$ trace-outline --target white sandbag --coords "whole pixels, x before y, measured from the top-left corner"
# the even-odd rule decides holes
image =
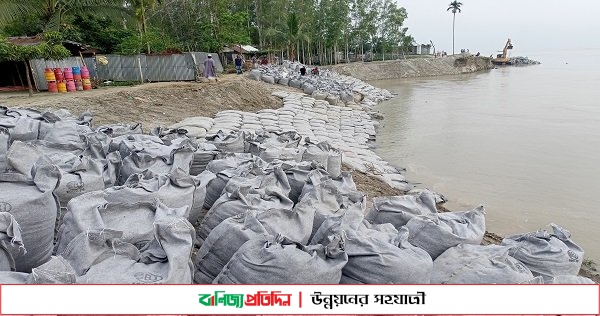
[[[173,212],[158,204],[155,218],[151,227],[150,239],[141,247],[125,241],[127,238],[123,232],[111,230],[94,230],[80,233],[60,255],[71,265],[78,275],[76,283],[105,284],[192,284],[193,265],[190,259],[192,251],[194,228],[185,218],[178,216],[177,211]]]
[[[369,211],[365,217],[368,221],[374,224],[379,224],[390,223],[398,229],[406,225],[411,218],[421,215],[428,215],[437,213],[434,195],[430,191],[425,191],[417,195],[409,195],[385,197],[377,197],[373,198],[373,208]]]
[[[290,187],[287,177],[281,168],[274,168],[272,172],[266,175],[254,178],[247,181],[237,181],[231,180],[224,189],[223,194],[212,206],[202,221],[198,230],[198,238],[203,241],[207,238],[212,229],[229,217],[243,213],[248,209],[266,210],[271,209],[286,209],[291,210],[293,206],[293,202],[287,197],[290,191]]]
[[[47,164],[56,166],[61,173],[59,184],[54,193],[57,197],[61,206],[66,206],[70,200],[82,194],[114,186],[117,181],[118,174],[121,163],[121,158],[119,152],[113,152],[108,155],[107,159],[94,159],[88,156],[77,156],[73,154],[53,154],[47,155],[38,160],[37,164]]]
[[[434,260],[445,251],[450,248],[462,244],[481,244],[485,231],[485,215],[483,206],[479,206],[471,211],[463,212],[451,212],[418,216],[414,217],[407,222],[406,227],[410,230],[409,242],[414,245],[427,251]]]
[[[8,168],[8,164],[7,155],[9,147],[10,139],[10,135],[8,129],[3,127],[0,127],[0,173],[2,173],[6,172]]]
[[[143,201],[113,202],[108,201],[109,196],[100,190],[82,195],[72,200],[67,206],[68,210],[64,217],[63,223],[59,229],[56,250],[57,255],[66,250],[69,244],[78,235],[89,230],[114,230],[123,232],[122,241],[133,244],[141,248],[153,239],[154,232],[153,227],[156,218],[170,212],[179,217],[185,218],[189,215],[188,206],[176,208],[169,208],[157,200],[150,202]]]
[[[239,249],[215,279],[212,284],[338,284],[342,274],[342,269],[349,259],[343,249],[343,244],[339,235],[326,245],[305,246],[280,235],[273,237],[249,240]]]
[[[104,194],[107,201],[113,203],[123,203],[142,202],[152,203],[154,199],[158,199],[167,206],[173,208],[187,207],[188,209],[186,213],[188,221],[195,224],[198,220],[205,202],[206,194],[206,188],[209,182],[216,178],[213,173],[206,171],[197,176],[190,176],[179,170],[173,173],[168,175],[134,174],[128,179],[123,186],[116,186],[104,190]]]
[[[16,271],[15,262],[12,254],[9,249],[14,248],[26,250],[23,244],[20,227],[13,215],[5,211],[0,211],[0,271]]]
[[[553,233],[543,230],[539,230],[536,232],[510,236],[503,239],[502,244],[511,248],[510,255],[522,262],[532,271],[535,276],[542,276],[546,282],[554,276],[569,275],[577,275],[582,265],[584,253],[583,249],[572,241],[570,232],[567,230],[551,222]]]
[[[347,284],[426,284],[430,282],[432,267],[432,260],[427,252],[412,245],[408,242],[409,230],[403,227],[400,231],[388,226],[381,230],[372,229],[363,225],[363,215],[360,209],[349,209],[345,214],[335,217],[329,217],[323,223],[312,239],[311,244],[326,243],[336,234],[344,236],[344,247],[348,257],[348,262],[342,270],[343,274],[340,283]],[[393,231],[389,232],[390,227]]]
[[[104,125],[99,127],[94,130],[96,131],[105,134],[111,137],[115,137],[120,136],[134,134],[143,134],[142,123],[138,123],[136,124],[114,124]]]
[[[222,159],[217,159],[209,162],[206,169],[216,175],[215,179],[211,180],[207,187],[207,191],[204,208],[211,209],[215,201],[219,199],[222,194],[223,190],[232,177],[246,176],[254,170],[260,169],[264,162],[261,159],[250,154],[228,154]]]
[[[220,131],[216,135],[211,137],[207,137],[207,141],[212,144],[216,146],[218,150],[229,153],[243,153],[245,148],[244,141],[244,133],[242,132],[238,133],[226,134]]]
[[[60,171],[54,166],[34,166],[32,174],[33,182],[23,175],[7,173],[0,173],[0,208],[4,211],[12,214],[21,227],[23,243],[26,247],[26,252],[20,247],[8,248],[15,261],[16,271],[30,273],[32,268],[39,266],[49,260],[52,253],[54,237],[55,224],[59,207],[58,201],[53,194],[60,180]]]
[[[433,271],[431,283],[440,284],[520,284],[532,279],[533,275],[529,269],[522,263],[510,256],[508,247],[496,245],[487,245],[487,246],[467,244],[463,244],[450,248],[436,258],[433,264]]]
[[[132,151],[128,156],[123,159],[118,184],[123,184],[131,175],[139,173],[149,173],[153,175],[162,175],[172,173],[179,169],[188,174],[192,163],[193,155],[193,147],[188,145],[180,146],[168,146],[164,145],[152,150],[146,148]]]
[[[264,238],[270,235],[275,235],[286,232],[292,240],[296,240],[303,244],[307,243],[312,231],[312,224],[314,213],[295,210],[268,209],[263,211],[250,210],[229,218],[222,222],[213,229],[198,252],[195,263],[198,268],[194,277],[195,282],[200,284],[211,283],[239,248],[247,241],[253,239]]]
[[[168,127],[169,129],[173,129],[189,127],[191,126],[193,127],[202,128],[206,130],[210,130],[214,124],[214,119],[207,117],[197,116],[199,117],[190,117],[186,118],[183,120]]]

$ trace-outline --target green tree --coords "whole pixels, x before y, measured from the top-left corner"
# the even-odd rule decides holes
[[[452,39],[453,45],[453,56],[455,52],[455,19],[456,13],[460,13],[461,11],[461,9],[462,3],[455,0],[450,3],[448,9],[447,7],[447,11],[451,11],[453,14],[453,27],[452,31],[453,35],[453,41]]]
[[[45,31],[51,30],[58,31],[65,26],[65,20],[69,15],[90,13],[115,16],[122,15],[124,11],[123,0],[29,0],[25,1],[21,0],[0,0],[0,24],[4,25],[28,15],[35,15],[39,17]]]
[[[139,38],[142,44],[145,45],[147,55],[151,53],[151,45],[148,39],[152,36],[148,34],[148,11],[155,10],[157,6],[162,4],[162,0],[125,0],[124,6],[127,8],[129,15],[135,17],[136,21],[140,34]]]

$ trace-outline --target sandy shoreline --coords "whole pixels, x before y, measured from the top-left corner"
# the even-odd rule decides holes
[[[281,99],[271,96],[272,91],[303,92],[299,89],[249,80],[245,76],[225,75],[216,83],[193,83],[185,82],[159,83],[130,87],[102,88],[89,92],[55,95],[40,93],[31,98],[21,94],[0,94],[0,104],[9,107],[31,107],[39,109],[58,109],[63,108],[77,114],[89,109],[94,115],[94,126],[114,123],[141,122],[145,132],[156,126],[167,126],[190,116],[213,116],[220,111],[231,109],[250,112],[256,112],[263,109],[274,109],[282,106]],[[373,197],[383,196],[402,195],[404,191],[392,187],[380,179],[345,164],[344,169],[353,171],[353,177],[359,190],[364,192],[371,201]],[[600,283],[600,274],[585,265],[580,274]],[[499,244],[503,237],[487,231],[483,244]],[[447,211],[440,203],[439,211]]]

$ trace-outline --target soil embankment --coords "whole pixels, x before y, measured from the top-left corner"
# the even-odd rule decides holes
[[[490,59],[486,57],[478,57],[470,56],[468,57],[423,58],[403,60],[396,60],[377,62],[358,62],[346,64],[340,64],[328,67],[324,67],[339,73],[357,78],[365,81],[376,80],[422,77],[463,74],[492,69],[493,67]]]

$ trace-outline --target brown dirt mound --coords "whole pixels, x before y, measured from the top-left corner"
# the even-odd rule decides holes
[[[187,117],[196,116],[214,116],[217,112],[230,109],[253,112],[263,109],[272,109],[280,107],[282,103],[280,99],[270,95],[275,90],[300,91],[292,88],[276,85],[271,85],[234,75],[225,75],[215,83],[177,82],[154,83],[131,87],[106,87],[87,92],[70,93],[57,95],[48,93],[40,93],[30,98],[26,94],[14,95],[0,95],[0,103],[12,107],[30,107],[40,109],[66,109],[77,115],[87,110],[91,111],[94,116],[93,122],[95,126],[111,123],[142,123],[144,130],[148,131],[155,126],[168,126]]]

